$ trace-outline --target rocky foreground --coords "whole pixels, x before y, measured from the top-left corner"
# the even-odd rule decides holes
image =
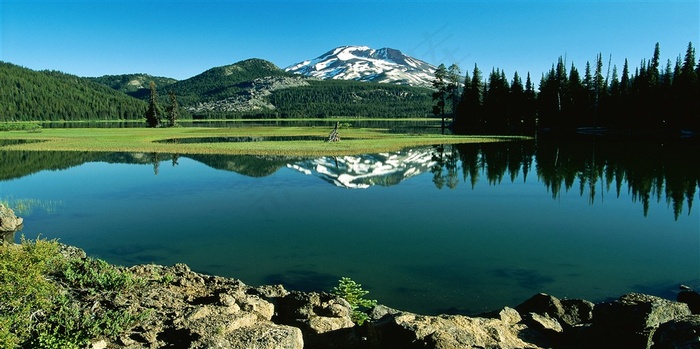
[[[184,263],[169,267],[154,265],[140,265],[128,268],[130,273],[147,280],[156,280],[125,294],[114,295],[108,300],[116,307],[127,307],[136,312],[150,314],[139,325],[126,334],[113,339],[97,339],[91,342],[91,348],[283,348],[287,349],[308,348],[605,348],[700,348],[700,294],[684,289],[679,295],[679,302],[643,294],[627,294],[614,301],[595,304],[584,300],[559,299],[545,294],[537,294],[514,308],[508,307],[476,317],[453,315],[426,316],[393,309],[380,305],[371,310],[370,321],[359,327],[351,321],[349,304],[343,299],[327,293],[308,293],[285,290],[282,286],[250,287],[235,279],[200,274],[192,271]],[[82,250],[67,246],[63,251],[73,257],[86,258]],[[164,282],[162,275],[169,275]]]

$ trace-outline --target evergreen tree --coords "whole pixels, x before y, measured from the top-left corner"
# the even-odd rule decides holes
[[[489,76],[487,86],[485,89],[483,106],[485,122],[484,126],[488,132],[501,132],[508,129],[508,109],[509,89],[508,82],[503,72],[499,69],[494,68]]]
[[[155,84],[152,80],[149,85],[150,89],[150,95],[148,108],[145,116],[146,122],[149,127],[158,127],[160,123],[160,114],[157,99],[157,93]]]
[[[168,93],[170,101],[170,105],[167,110],[168,112],[168,126],[171,127],[177,126],[176,125],[179,118],[179,106],[175,95],[173,91],[169,91]]]
[[[525,90],[521,79],[516,70],[514,74],[512,81],[510,85],[508,108],[509,106],[508,115],[508,123],[509,127],[512,131],[521,130],[523,122],[525,102]]]
[[[446,100],[448,96],[447,70],[444,64],[440,64],[436,70],[434,74],[435,77],[432,83],[435,90],[432,95],[433,101],[436,101],[436,103],[433,107],[433,114],[436,116],[440,115],[442,119],[441,128],[442,126],[442,133],[444,133],[445,127],[445,110]]]
[[[537,125],[536,124],[537,113],[536,106],[536,96],[533,84],[531,80],[530,73],[528,72],[525,85],[524,99],[523,122],[524,129],[526,133],[530,133],[536,130]]]
[[[565,124],[567,128],[573,128],[585,125],[590,113],[590,105],[592,85],[592,76],[590,70],[590,64],[587,62],[584,73],[584,77],[582,80],[578,71],[572,62],[568,80],[568,97],[563,107],[563,116],[566,120]]]
[[[456,63],[449,66],[446,77],[447,83],[446,89],[447,97],[451,103],[450,104],[453,122],[454,123],[455,119],[455,115],[457,110],[457,106],[459,102],[460,93],[459,82],[461,71],[458,65]]]
[[[466,74],[463,93],[462,93],[458,107],[459,111],[455,126],[456,133],[464,134],[468,131],[472,133],[477,133],[481,132],[482,124],[482,113],[481,109],[482,103],[482,91],[483,89],[481,72],[475,63],[471,78]]]
[[[594,78],[594,103],[592,119],[592,125],[595,126],[597,125],[598,111],[602,100],[604,100],[607,93],[607,86],[605,86],[605,81],[602,74],[603,65],[602,58],[602,54],[599,53],[596,60],[596,66]]]

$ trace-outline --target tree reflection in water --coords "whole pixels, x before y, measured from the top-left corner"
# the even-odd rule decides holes
[[[457,188],[458,180],[455,175],[461,166],[463,182],[469,183],[473,189],[483,174],[490,185],[500,184],[507,175],[513,182],[521,173],[526,181],[534,160],[538,180],[543,183],[554,199],[559,199],[563,191],[568,193],[577,183],[581,197],[586,196],[590,205],[598,198],[604,200],[604,195],[612,190],[618,198],[625,184],[634,201],[642,202],[644,215],[648,214],[650,200],[666,200],[677,220],[687,204],[687,213],[691,212],[694,198],[700,183],[700,165],[689,154],[699,154],[700,147],[696,141],[678,141],[669,143],[653,142],[609,141],[590,139],[586,141],[532,141],[476,144],[442,145],[433,147],[433,158],[435,162],[431,169],[434,184],[439,190],[446,186],[451,189]]]

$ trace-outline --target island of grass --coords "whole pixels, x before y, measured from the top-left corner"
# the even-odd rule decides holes
[[[341,142],[325,142],[331,129],[322,127],[272,126],[243,126],[233,128],[187,127],[165,128],[79,128],[31,130],[19,130],[0,132],[0,144],[3,150],[50,151],[140,152],[190,154],[229,154],[308,156],[325,156],[348,155],[393,151],[411,147],[440,144],[478,143],[506,141],[527,138],[510,136],[467,136],[428,134],[410,134],[390,133],[387,129],[365,128],[340,128]],[[258,141],[226,141],[237,138],[250,138]]]

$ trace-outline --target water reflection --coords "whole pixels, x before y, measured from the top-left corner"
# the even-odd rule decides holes
[[[309,175],[337,186],[347,188],[368,188],[374,186],[393,186],[421,173],[431,173],[436,188],[453,190],[464,184],[473,189],[482,182],[492,185],[499,185],[505,180],[513,181],[520,177],[526,182],[535,165],[537,179],[556,201],[565,192],[575,190],[592,205],[610,195],[617,197],[626,189],[634,201],[642,204],[644,216],[648,214],[650,202],[665,200],[677,219],[684,212],[690,213],[700,180],[700,166],[691,155],[700,153],[698,141],[679,141],[674,143],[620,142],[589,139],[567,142],[559,141],[530,141],[478,144],[440,145],[410,149],[395,152],[354,156],[309,158],[242,155],[189,155],[167,154],[66,152],[32,152],[22,151],[2,152],[3,165],[0,169],[0,180],[18,178],[43,170],[59,170],[89,162],[152,164],[156,176],[163,161],[168,161],[175,167],[181,157],[187,157],[216,169],[234,172],[251,177],[266,177],[285,167]]]

